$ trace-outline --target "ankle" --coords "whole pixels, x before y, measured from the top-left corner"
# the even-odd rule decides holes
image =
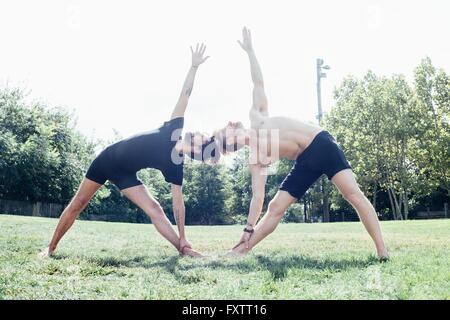
[[[386,256],[388,255],[388,251],[387,251],[386,247],[377,247],[377,252],[378,256]]]
[[[240,247],[236,248],[236,250],[237,252],[242,254],[246,254],[252,250],[250,248],[246,248],[245,244],[242,244]]]

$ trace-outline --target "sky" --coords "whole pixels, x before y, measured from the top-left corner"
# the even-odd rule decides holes
[[[28,99],[66,108],[75,114],[78,129],[93,139],[112,140],[116,130],[123,137],[155,128],[168,119],[180,93],[183,82],[190,65],[190,46],[203,41],[207,46],[206,54],[211,56],[199,69],[185,119],[185,129],[206,132],[225,126],[228,120],[243,121],[247,126],[252,86],[247,56],[237,44],[243,25],[252,30],[254,48],[263,72],[271,115],[283,115],[314,123],[317,112],[316,79],[316,59],[321,58],[331,67],[322,83],[323,110],[328,111],[333,105],[333,91],[347,75],[363,76],[369,69],[380,75],[403,74],[411,81],[414,69],[425,56],[430,56],[434,65],[450,72],[450,0],[407,1],[343,0],[316,1],[210,0],[160,1],[2,0],[0,4],[0,31],[2,47],[0,51],[0,86],[21,87],[30,92]]]

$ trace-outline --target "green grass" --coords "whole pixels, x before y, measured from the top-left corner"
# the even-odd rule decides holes
[[[0,215],[0,299],[450,299],[450,220],[383,222],[382,226],[392,259],[385,263],[380,263],[374,258],[372,243],[360,223],[306,224],[283,224],[247,257],[238,259],[226,258],[221,255],[241,236],[241,226],[202,226],[188,227],[189,238],[197,249],[211,255],[203,259],[181,258],[159,235],[151,225],[78,221],[62,242],[55,258],[44,260],[37,258],[38,251],[43,248],[51,236],[57,220],[42,218]]]

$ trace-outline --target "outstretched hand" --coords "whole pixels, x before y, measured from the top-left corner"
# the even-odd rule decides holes
[[[192,55],[192,65],[193,67],[197,67],[201,64],[205,62],[209,57],[210,56],[203,57],[204,54],[206,49],[206,45],[197,43],[195,50],[195,52],[192,47],[193,46],[190,47]]]
[[[242,49],[246,51],[248,53],[252,51],[253,51],[251,34],[250,30],[246,27],[244,27],[242,31],[242,42],[238,40],[238,42]]]

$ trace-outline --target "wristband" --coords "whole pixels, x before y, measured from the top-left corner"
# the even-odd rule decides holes
[[[247,229],[247,227],[245,227],[243,231],[251,234],[254,233],[254,229]]]

